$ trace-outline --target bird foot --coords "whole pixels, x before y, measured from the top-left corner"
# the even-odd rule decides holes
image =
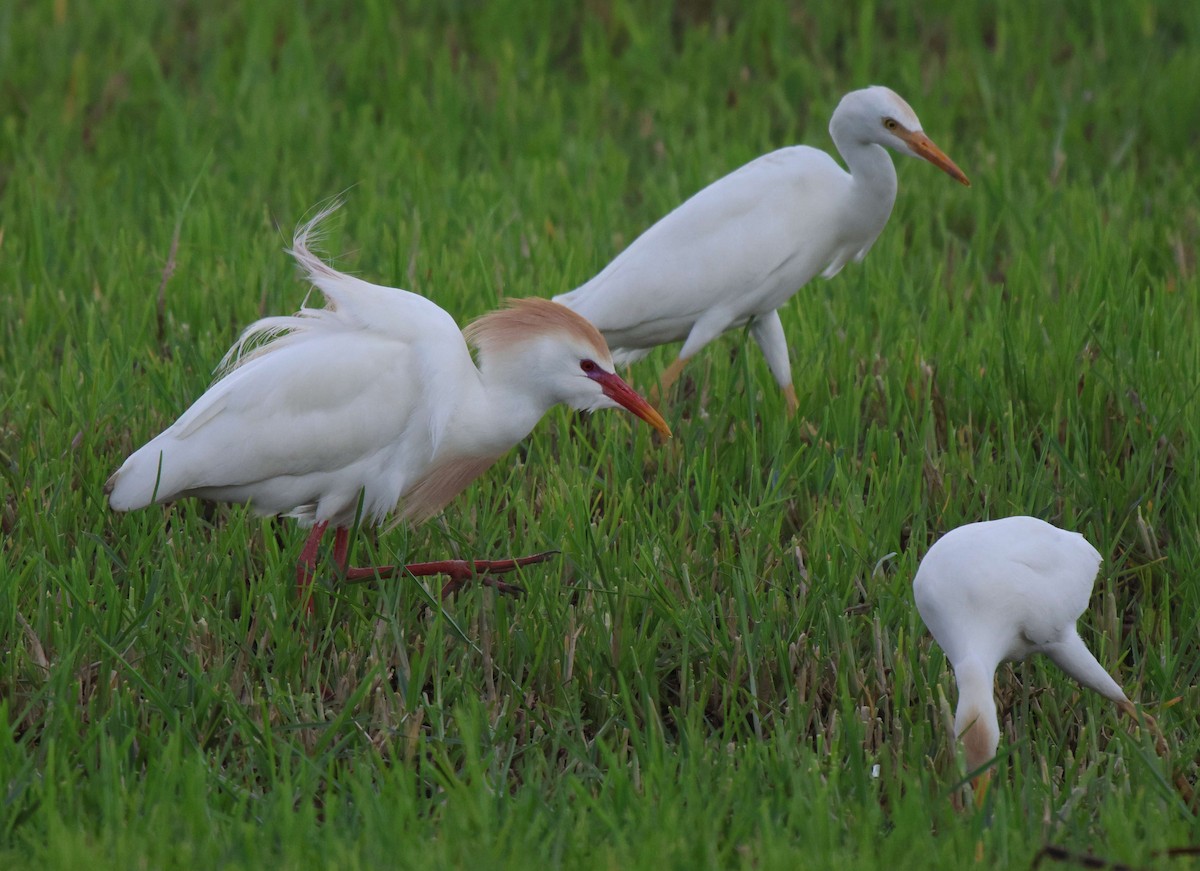
[[[524,557],[500,560],[446,560],[402,565],[356,568],[346,568],[345,579],[353,581],[404,574],[414,577],[445,575],[450,579],[442,586],[441,598],[445,599],[473,581],[492,587],[502,594],[517,595],[525,593],[525,589],[514,583],[504,581],[494,576],[545,561],[558,554],[558,551],[547,551]]]
[[[474,580],[484,586],[491,587],[501,594],[517,596],[525,595],[527,591],[520,585],[504,581],[492,575],[473,576],[469,575],[460,577],[453,577],[443,585],[439,598],[444,600],[469,584]]]
[[[450,578],[443,586],[440,597],[444,600],[474,580],[486,586],[492,587],[502,594],[513,595],[523,595],[526,591],[519,585],[503,581],[495,575],[509,572],[525,566],[540,563],[556,555],[558,551],[548,551],[521,558],[501,560],[454,560],[424,564],[418,567],[433,569],[426,574],[445,574]],[[420,573],[411,571],[415,567],[409,566],[408,570],[416,576]]]

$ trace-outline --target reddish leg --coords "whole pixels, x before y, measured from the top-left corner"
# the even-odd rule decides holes
[[[348,549],[348,530],[344,527],[339,527],[335,530],[334,553],[334,558],[339,570],[344,572],[346,568]]]
[[[312,613],[313,607],[310,595],[310,590],[315,574],[316,560],[319,544],[328,526],[328,522],[314,524],[302,550],[297,566],[297,588],[299,596],[303,599],[307,612]]]
[[[386,578],[401,574],[419,577],[446,575],[449,579],[442,589],[441,598],[445,599],[473,580],[496,589],[501,593],[516,594],[525,592],[520,586],[502,581],[493,576],[545,561],[555,555],[558,551],[549,551],[521,558],[501,560],[448,560],[411,564],[345,569],[346,580],[363,580],[377,577]]]

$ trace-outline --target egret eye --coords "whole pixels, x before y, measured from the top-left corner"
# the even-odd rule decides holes
[[[888,117],[883,120],[884,127],[889,131],[896,131],[900,126],[895,119]]]
[[[589,359],[586,359],[580,362],[580,369],[586,374],[591,374],[597,371],[598,367],[596,363]]]

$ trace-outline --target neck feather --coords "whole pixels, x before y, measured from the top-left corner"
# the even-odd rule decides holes
[[[460,406],[459,413],[475,422],[469,429],[476,432],[483,452],[497,455],[505,452],[527,436],[556,400],[529,378],[528,368],[520,359],[498,354],[480,359],[478,388],[469,406]]]
[[[990,669],[978,659],[969,659],[955,665],[955,674],[959,695],[955,721],[955,730],[964,747],[968,770],[974,771],[995,756],[999,738],[999,727],[993,692],[994,666]]]
[[[875,142],[864,140],[852,121],[835,113],[829,128],[834,144],[844,160],[851,175],[855,191],[868,195],[873,202],[887,201],[889,214],[897,192],[897,177],[893,162],[885,147]]]

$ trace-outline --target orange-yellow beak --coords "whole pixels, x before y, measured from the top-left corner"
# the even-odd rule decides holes
[[[918,156],[933,164],[964,185],[970,187],[970,181],[951,159],[921,131],[899,131],[898,134],[914,152]]]
[[[671,437],[671,430],[660,413],[616,374],[597,369],[595,373],[590,376],[602,386],[603,394],[649,424],[666,437]]]
[[[989,768],[978,775],[972,782],[975,808],[980,811],[983,807],[992,776],[992,769]]]

